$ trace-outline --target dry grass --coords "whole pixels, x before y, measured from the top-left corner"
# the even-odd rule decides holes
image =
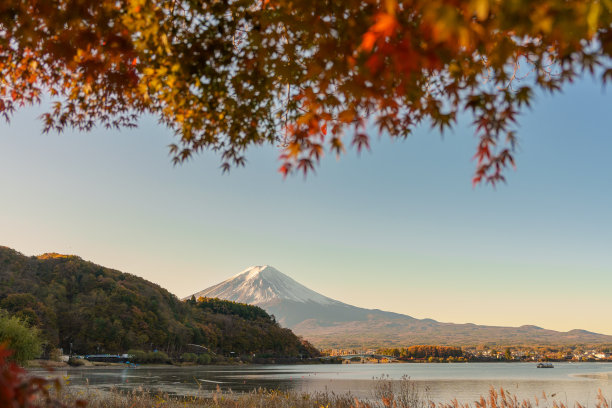
[[[71,407],[79,400],[86,400],[88,408],[145,408],[158,407],[169,408],[190,407],[213,408],[592,408],[576,403],[572,406],[542,397],[534,400],[520,400],[514,395],[503,389],[498,391],[492,388],[487,396],[472,404],[459,403],[456,399],[446,403],[434,403],[428,400],[424,391],[418,388],[415,382],[406,377],[399,381],[393,381],[386,377],[376,379],[372,399],[360,400],[349,394],[336,394],[332,392],[323,392],[310,394],[291,392],[259,390],[248,393],[223,392],[218,389],[210,397],[178,397],[165,394],[151,394],[139,389],[127,393],[116,390],[102,391],[88,388],[82,389],[64,389],[59,397],[64,404]],[[606,399],[600,389],[597,401],[593,408],[612,408],[612,401]]]
[[[536,397],[533,401],[526,399],[520,400],[514,395],[503,389],[497,391],[492,387],[487,398],[481,396],[480,400],[475,402],[474,405],[470,404],[461,404],[456,399],[450,403],[436,404],[431,404],[431,408],[589,408],[577,402],[571,405],[547,398],[544,393],[540,399]],[[612,401],[606,400],[600,388],[598,394],[594,407],[597,408],[610,408]]]
[[[213,408],[324,408],[339,408],[366,407],[349,395],[338,395],[331,393],[301,394],[290,392],[259,390],[244,394],[234,394],[230,392],[216,392],[210,397],[178,397],[165,394],[150,394],[138,389],[128,393],[115,390],[108,391],[86,390],[67,390],[60,395],[61,402],[68,406],[73,406],[78,400],[87,401],[87,407],[94,408],[143,408],[160,407],[169,408],[190,407]]]

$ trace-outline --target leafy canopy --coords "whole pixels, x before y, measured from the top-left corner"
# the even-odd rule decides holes
[[[20,364],[24,364],[28,361],[33,359],[39,357],[42,349],[38,330],[29,326],[20,319],[14,316],[9,315],[6,311],[0,309],[0,344],[12,350],[11,359]]]
[[[275,144],[281,148],[281,173],[312,170],[326,150],[340,155],[348,144],[359,150],[368,147],[372,133],[384,133],[393,138],[406,138],[418,124],[426,123],[442,131],[454,125],[460,112],[469,111],[478,138],[474,182],[503,180],[502,169],[512,163],[516,142],[515,123],[521,107],[530,103],[535,88],[555,92],[586,70],[604,82],[612,77],[612,0],[115,0],[8,0],[0,4],[0,112],[7,121],[20,106],[38,103],[45,94],[55,101],[43,116],[45,132],[72,127],[87,131],[97,124],[109,127],[134,126],[140,114],[152,114],[176,133],[177,142],[170,146],[175,162],[182,162],[203,149],[218,151],[225,169],[245,163],[245,152],[250,145]]]

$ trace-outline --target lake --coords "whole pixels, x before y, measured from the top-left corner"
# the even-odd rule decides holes
[[[68,376],[72,387],[87,385],[102,390],[114,387],[128,390],[140,387],[145,389],[179,395],[208,395],[218,387],[223,391],[246,392],[260,387],[304,392],[331,391],[337,393],[349,392],[360,398],[367,398],[372,395],[373,379],[383,376],[396,380],[406,376],[415,381],[431,401],[446,402],[456,398],[460,402],[472,402],[488,394],[490,387],[506,389],[521,399],[538,397],[541,401],[544,394],[548,398],[572,405],[577,401],[586,406],[594,406],[599,388],[608,399],[612,398],[612,363],[555,363],[552,369],[537,369],[535,363],[463,363],[441,364],[398,364],[290,365],[195,366],[185,367],[160,366],[73,368],[56,371],[56,375]]]

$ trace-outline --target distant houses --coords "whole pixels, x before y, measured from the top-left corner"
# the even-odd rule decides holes
[[[612,353],[605,348],[582,349],[574,347],[560,347],[556,348],[552,347],[511,347],[513,348],[500,347],[499,350],[491,348],[473,347],[465,347],[461,349],[463,355],[461,361],[554,361],[612,361]],[[321,350],[322,354],[332,357],[362,356],[387,354],[381,349],[353,349],[331,349]],[[455,359],[442,359],[445,361],[455,361]],[[443,361],[439,359],[434,361]],[[416,359],[420,361],[424,359]]]

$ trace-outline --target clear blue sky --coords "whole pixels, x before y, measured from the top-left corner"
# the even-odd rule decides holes
[[[423,128],[405,142],[375,141],[371,153],[347,155],[340,160],[327,156],[315,175],[282,179],[274,148],[251,149],[247,166],[222,176],[216,156],[207,153],[180,167],[173,167],[166,150],[173,137],[152,118],[145,118],[137,130],[41,135],[40,109],[23,110],[10,125],[0,124],[0,243],[28,255],[52,252],[68,253],[154,281],[181,297],[217,283],[252,265],[269,264],[323,294],[354,305],[387,310],[444,321],[504,325],[533,324],[559,330],[578,328],[612,334],[612,295],[612,95],[587,78],[555,96],[539,95],[532,109],[520,118],[521,149],[517,156],[517,171],[509,171],[507,186],[471,188],[475,140],[472,129],[464,125],[442,137]]]

